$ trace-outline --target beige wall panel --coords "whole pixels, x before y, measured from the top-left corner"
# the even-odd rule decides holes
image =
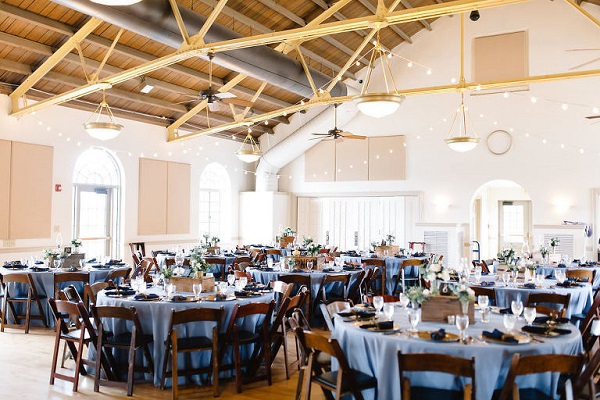
[[[9,227],[10,187],[11,153],[11,141],[0,140],[0,239],[9,239]]]
[[[368,178],[368,144],[367,140],[344,140],[336,144],[336,181],[366,181]]]
[[[168,162],[168,187],[167,191],[168,195],[167,210],[167,234],[190,234],[190,196],[191,174],[191,165],[182,163]]]
[[[405,180],[405,172],[406,158],[404,145],[405,141],[405,136],[387,136],[385,137],[372,137],[368,138],[369,148],[369,180],[373,181],[378,180]]]
[[[509,33],[475,38],[473,42],[473,77],[476,82],[481,82],[525,77],[529,76],[527,32],[523,31]]]
[[[53,185],[53,147],[12,141],[11,158],[9,238],[16,239],[50,238],[51,234],[52,201]]]
[[[138,235],[166,234],[167,230],[167,179],[168,169],[166,161],[153,160],[140,158],[139,163],[139,182],[138,205]]]
[[[333,182],[335,179],[335,142],[332,140],[321,141],[321,142],[314,146],[305,153],[305,182]]]

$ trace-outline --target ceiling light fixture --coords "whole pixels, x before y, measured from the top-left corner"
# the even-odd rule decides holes
[[[110,140],[116,138],[123,128],[123,125],[116,123],[114,119],[114,116],[108,104],[105,99],[105,93],[103,89],[103,98],[99,105],[90,118],[84,125],[86,132],[92,137],[99,140]],[[105,119],[108,118],[108,121],[99,121],[105,113]]]
[[[143,86],[142,87],[140,90],[141,93],[147,94],[154,89],[154,86],[148,83],[147,82],[145,78],[146,77],[142,77],[142,82],[141,82]]]
[[[398,109],[405,97],[399,94],[395,83],[387,57],[386,57],[381,45],[378,30],[377,36],[367,69],[368,71],[360,95],[354,97],[353,101],[361,112],[368,116],[379,118],[392,114]],[[368,93],[369,86],[371,82],[372,73],[376,65],[378,58],[381,65],[381,72],[383,76],[383,81],[385,85],[386,93]],[[390,85],[394,87],[390,91]]]
[[[94,3],[96,3],[111,6],[128,6],[139,2],[142,0],[90,0]]]
[[[259,146],[254,139],[250,133],[248,133],[245,138],[239,149],[236,153],[237,157],[242,161],[246,163],[251,163],[257,161],[263,154]]]

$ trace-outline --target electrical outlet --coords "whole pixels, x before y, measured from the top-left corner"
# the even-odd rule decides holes
[[[16,245],[16,243],[14,239],[12,240],[3,240],[3,247],[15,247]]]

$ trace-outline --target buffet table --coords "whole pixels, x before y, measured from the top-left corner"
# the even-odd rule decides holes
[[[482,330],[491,331],[495,328],[505,331],[500,315],[492,314],[489,323],[481,323],[478,310],[476,316],[477,322],[470,325],[465,333],[475,339],[467,345],[458,342],[447,343],[413,337],[404,332],[390,333],[375,332],[358,327],[356,322],[346,322],[338,315],[335,319],[335,328],[331,336],[339,341],[351,367],[376,377],[378,381],[377,396],[373,390],[363,392],[365,399],[401,399],[397,355],[398,349],[405,353],[441,353],[464,358],[475,357],[476,371],[476,391],[474,399],[491,399],[494,391],[501,388],[505,380],[513,355],[518,352],[523,356],[539,354],[579,354],[583,350],[581,337],[577,328],[572,325],[565,325],[572,332],[564,336],[553,338],[539,338],[527,344],[510,344],[489,342],[481,339]],[[430,373],[408,374],[412,384],[445,389],[455,389],[458,378]],[[557,381],[548,374],[540,374],[518,379],[522,387],[557,388]],[[434,323],[420,323],[416,329],[433,331],[443,328],[452,333],[458,333],[458,329],[453,325]],[[403,331],[409,327],[405,311],[396,306],[394,321]],[[524,324],[522,318],[514,328],[519,330]]]

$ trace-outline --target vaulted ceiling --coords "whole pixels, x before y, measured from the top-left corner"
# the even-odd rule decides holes
[[[134,71],[130,78],[114,83],[106,92],[106,99],[117,117],[179,128],[183,131],[202,132],[208,128],[271,112],[273,117],[252,125],[252,133],[256,136],[271,132],[276,124],[288,122],[288,113],[274,112],[307,101],[310,97],[252,77],[240,77],[239,71],[220,66],[218,48],[213,69],[213,89],[224,87],[236,96],[229,105],[221,101],[210,107],[200,104],[199,93],[209,87],[209,68],[205,48],[198,56],[186,57],[179,62],[166,63],[162,68],[135,69],[175,53],[178,49],[130,30],[125,26],[118,26],[102,21],[92,25],[90,16],[48,0],[4,0],[0,5],[0,93],[11,94],[40,68],[44,71],[17,100],[26,108],[24,99],[45,100],[89,84],[96,73],[96,82],[126,71]],[[333,27],[335,22],[346,23],[339,29],[304,37],[299,34],[290,40],[263,42],[295,61],[298,66],[321,72],[334,85],[340,75],[343,82],[356,81],[356,74],[369,61],[364,58],[373,47],[369,40],[372,36],[371,24],[358,29],[349,23],[389,12],[386,8],[391,6],[406,13],[423,9],[430,11],[408,19],[404,23],[384,24],[380,31],[381,44],[386,49],[391,49],[404,42],[412,43],[412,37],[422,29],[433,29],[432,22],[441,14],[429,10],[445,4],[462,3],[485,7],[488,0],[465,0],[445,3],[441,0],[403,0],[391,1],[362,0],[340,1],[345,4],[331,12],[334,2],[322,0],[299,1],[293,0],[176,0],[177,4],[210,20],[215,17],[214,24],[209,30],[218,24],[245,38],[264,39],[268,34],[286,32],[313,25],[325,25]],[[81,96],[73,96],[62,105],[92,112],[103,98],[100,90]],[[229,138],[244,138],[248,125],[233,125],[208,133]],[[147,94],[139,92],[146,84],[155,87]],[[251,51],[256,44],[248,43],[246,51]],[[188,32],[191,37],[198,32]]]

